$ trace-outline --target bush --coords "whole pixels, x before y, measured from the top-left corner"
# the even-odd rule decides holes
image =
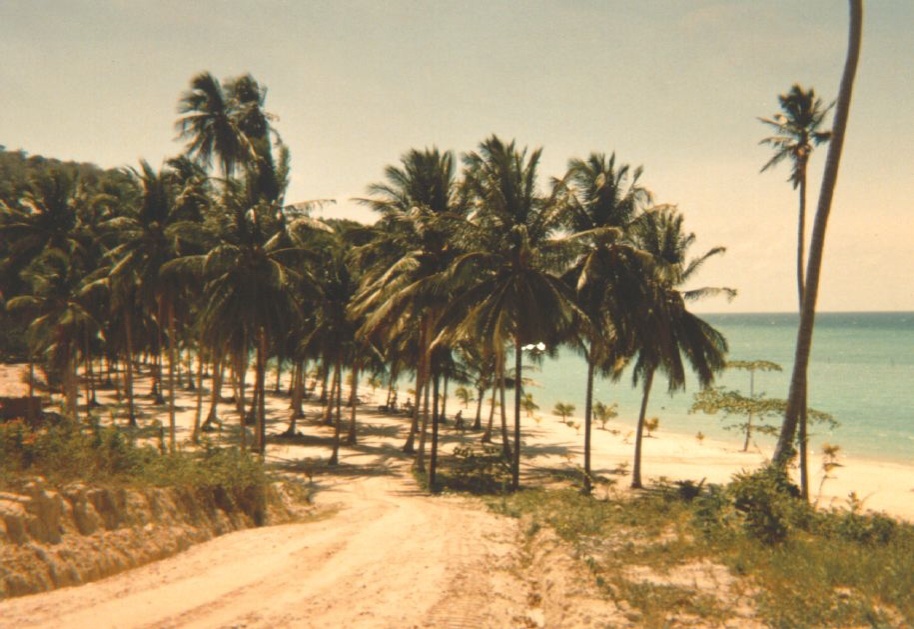
[[[754,472],[742,472],[735,475],[728,489],[734,507],[742,516],[744,529],[750,536],[770,545],[778,544],[787,540],[791,529],[798,521],[809,515],[809,507],[799,499],[800,495],[799,489],[791,483],[785,470],[776,467],[766,466]]]

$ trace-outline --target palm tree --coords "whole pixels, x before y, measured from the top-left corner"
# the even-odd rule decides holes
[[[187,140],[186,153],[208,168],[217,159],[223,176],[232,178],[238,165],[256,161],[257,151],[254,145],[254,140],[268,137],[270,115],[262,110],[265,92],[249,74],[221,83],[210,72],[203,72],[192,78],[190,88],[181,96],[178,109],[182,116],[176,124],[180,139]]]
[[[28,334],[31,356],[42,355],[50,368],[62,376],[66,416],[75,421],[77,417],[78,378],[77,369],[84,339],[98,331],[99,326],[83,303],[82,290],[84,277],[78,265],[72,263],[68,255],[59,249],[51,248],[42,253],[25,271],[32,287],[29,295],[16,296],[7,303],[10,310],[24,309],[34,316],[28,328]]]
[[[820,130],[832,105],[825,106],[812,88],[806,90],[798,84],[794,84],[786,94],[781,94],[778,98],[782,111],[769,118],[758,118],[762,123],[774,129],[776,134],[760,141],[761,144],[771,146],[775,152],[771,159],[761,168],[762,173],[788,159],[792,162],[790,181],[795,189],[799,189],[799,203],[796,271],[797,275],[798,303],[802,307],[804,288],[804,262],[807,170],[809,158],[814,146],[827,142],[831,137],[831,130]]]
[[[850,12],[848,50],[838,95],[831,140],[826,157],[825,169],[811,238],[804,293],[787,409],[773,457],[773,464],[784,468],[794,453],[793,445],[807,390],[808,365],[811,348],[826,229],[838,175],[838,171],[847,125],[854,82],[860,53],[863,13],[862,0],[849,0]]]
[[[458,252],[451,234],[463,216],[463,207],[457,194],[453,156],[450,152],[441,153],[435,148],[422,151],[412,150],[401,157],[401,166],[388,166],[385,170],[386,181],[368,186],[371,197],[360,200],[382,215],[374,240],[359,250],[360,263],[366,270],[362,289],[354,301],[352,315],[365,318],[359,334],[367,338],[377,337],[381,346],[397,344],[394,339],[410,328],[418,335],[416,403],[409,435],[403,450],[413,452],[420,411],[419,401],[432,379],[432,345],[437,324],[449,301],[448,290],[437,281]],[[424,471],[424,435],[429,416],[428,408],[424,408],[417,468]],[[430,486],[434,487],[434,473],[430,472]]]
[[[579,257],[566,274],[566,279],[575,289],[578,302],[593,324],[586,330],[581,329],[576,346],[583,351],[588,366],[585,401],[584,474],[584,489],[589,492],[591,487],[591,448],[594,376],[598,369],[605,375],[618,378],[630,348],[626,347],[625,319],[631,311],[627,302],[633,297],[625,291],[639,284],[642,271],[638,253],[626,235],[633,221],[651,200],[651,193],[638,183],[642,173],[640,166],[632,171],[627,164],[616,166],[615,153],[607,160],[606,155],[593,153],[587,160],[570,160],[567,175],[558,185],[568,192],[568,229],[572,232],[571,241],[580,248]]]
[[[155,314],[156,337],[154,345],[156,360],[154,375],[153,391],[158,403],[165,403],[162,394],[162,353],[165,348],[164,336],[167,330],[167,344],[169,355],[169,444],[171,451],[175,450],[175,376],[177,336],[176,319],[176,307],[181,288],[181,277],[163,270],[171,260],[193,251],[187,249],[187,243],[202,237],[200,223],[185,219],[181,210],[190,211],[176,204],[177,192],[169,171],[156,172],[146,160],[141,160],[140,169],[131,171],[142,191],[139,209],[133,216],[120,216],[107,222],[108,229],[116,232],[119,244],[112,249],[109,255],[113,262],[109,275],[115,286],[133,293],[134,283],[140,287],[138,296],[143,304]],[[126,303],[134,301],[128,297]]]
[[[459,288],[444,325],[446,336],[455,339],[478,339],[496,359],[497,372],[503,375],[507,347],[513,348],[515,364],[514,448],[512,466],[512,487],[518,489],[521,442],[522,350],[524,345],[542,342],[553,347],[574,327],[586,318],[575,305],[570,289],[555,273],[565,260],[562,242],[551,237],[560,227],[561,205],[555,197],[541,195],[537,188],[537,171],[541,154],[539,148],[528,155],[526,149],[516,149],[514,142],[506,144],[494,135],[480,144],[478,151],[465,156],[465,181],[468,198],[473,207],[466,235],[469,252],[458,257],[448,271],[448,284]]]
[[[720,333],[707,323],[687,310],[686,301],[720,293],[736,295],[731,289],[701,288],[681,292],[678,288],[690,280],[709,258],[724,252],[724,248],[715,248],[697,258],[687,259],[687,251],[695,239],[694,234],[683,232],[683,217],[673,207],[663,206],[647,212],[639,220],[635,234],[639,247],[652,255],[653,262],[640,303],[634,304],[636,316],[629,318],[635,351],[633,375],[635,383],[642,382],[642,399],[636,433],[632,488],[642,488],[641,454],[648,402],[655,374],[659,370],[667,375],[670,393],[684,387],[686,362],[695,371],[701,386],[708,386],[713,380],[714,374],[725,367],[726,341]]]

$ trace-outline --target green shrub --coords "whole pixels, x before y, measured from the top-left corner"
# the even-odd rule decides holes
[[[778,544],[786,541],[795,522],[804,516],[804,511],[808,511],[807,505],[799,500],[800,493],[797,487],[791,483],[787,474],[783,469],[771,466],[766,466],[754,472],[743,472],[736,474],[728,488],[734,507],[743,517],[743,528],[752,537],[769,545]]]

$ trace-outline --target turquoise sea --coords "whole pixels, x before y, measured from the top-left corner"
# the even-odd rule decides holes
[[[845,455],[885,461],[914,463],[914,312],[870,312],[866,313],[819,313],[816,321],[810,369],[809,403],[812,407],[832,414],[841,425],[832,431],[816,425],[811,427],[811,446],[815,452],[823,443],[838,444]],[[781,364],[783,372],[755,372],[755,391],[773,398],[787,398],[798,322],[798,314],[708,314],[700,315],[724,334],[730,346],[729,360],[765,360]],[[660,418],[660,429],[693,436],[700,431],[711,438],[725,439],[741,445],[740,434],[722,429],[724,425],[734,422],[719,415],[687,414],[698,385],[693,378],[684,390],[669,396],[663,376],[657,374],[647,415]],[[536,383],[529,388],[544,418],[551,417],[551,408],[559,401],[576,405],[576,415],[583,415],[586,367],[582,358],[565,349],[558,358],[548,359],[527,373]],[[612,421],[633,426],[640,404],[640,388],[632,388],[630,372],[616,383],[597,380],[594,399],[618,404],[621,417]],[[749,393],[749,372],[733,370],[723,373],[717,383]],[[776,438],[758,434],[755,441],[768,453]]]

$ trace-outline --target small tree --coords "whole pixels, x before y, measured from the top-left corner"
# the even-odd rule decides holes
[[[460,386],[455,389],[454,394],[460,401],[463,405],[464,409],[468,409],[469,403],[475,401],[475,398],[471,390],[464,386]]]
[[[647,431],[647,437],[649,438],[653,437],[652,432],[658,429],[660,422],[659,418],[655,416],[645,420],[644,427]]]
[[[560,416],[564,424],[567,420],[567,417],[573,414],[576,408],[575,405],[562,402],[557,402],[552,411],[553,415]]]
[[[743,452],[747,451],[753,433],[772,435],[777,434],[777,428],[761,422],[768,418],[775,418],[783,415],[787,406],[787,400],[768,398],[763,395],[747,397],[738,391],[725,389],[721,387],[711,387],[696,393],[689,412],[703,412],[710,415],[714,415],[721,411],[726,418],[732,415],[746,417],[746,421],[724,426],[729,430],[739,430],[745,434]],[[830,414],[810,408],[807,413],[810,421],[828,424],[830,428],[836,426],[837,422]]]
[[[540,408],[534,401],[532,393],[527,392],[523,394],[521,404],[528,417],[532,417],[535,411]]]
[[[593,405],[593,414],[596,419],[601,422],[601,429],[606,430],[606,423],[614,418],[618,417],[618,406],[616,402],[608,405],[598,401]]]

